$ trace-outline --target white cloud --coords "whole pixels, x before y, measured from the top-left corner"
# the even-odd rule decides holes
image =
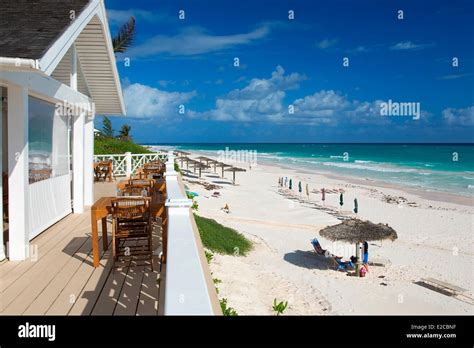
[[[183,93],[181,92],[170,92],[164,91],[145,85],[135,83],[128,86],[124,89],[124,99],[128,117],[143,118],[151,118],[156,117],[165,118],[178,115],[178,109],[179,105],[184,104],[197,95],[195,91]]]
[[[164,15],[159,15],[150,11],[143,10],[139,9],[132,9],[134,8],[126,10],[121,10],[107,9],[107,15],[108,19],[111,24],[116,24],[120,25],[127,22],[132,15],[137,19],[149,21],[153,21],[164,18]]]
[[[446,123],[450,125],[465,126],[474,126],[474,106],[469,106],[471,107],[457,109],[455,108],[447,108],[442,111],[443,119]]]
[[[278,124],[294,124],[315,126],[320,125],[330,126],[345,125],[363,126],[367,125],[385,127],[392,126],[405,127],[401,124],[393,123],[392,118],[381,115],[381,104],[384,100],[362,101],[351,99],[335,90],[320,90],[308,95],[292,100],[286,100],[288,91],[298,89],[300,82],[306,79],[304,75],[297,73],[285,74],[284,68],[278,65],[269,78],[254,78],[243,88],[234,90],[216,99],[214,108],[206,111],[197,111],[188,109],[186,116],[193,118],[199,118],[212,120],[253,123],[270,122]],[[428,112],[421,110],[420,122],[412,123],[413,117],[396,118],[411,123],[411,126],[426,124],[432,115]],[[290,111],[292,105],[294,112]]]
[[[316,46],[320,48],[321,49],[326,49],[330,47],[335,45],[338,41],[337,39],[325,39],[321,41],[317,43],[316,42]]]
[[[388,120],[380,115],[380,101],[367,102],[363,102],[355,100],[351,100],[345,96],[333,90],[321,90],[305,97],[294,100],[295,112],[292,119],[308,124],[315,125],[319,124],[336,125],[343,122],[347,123],[366,124],[386,124]]]
[[[418,50],[433,46],[435,44],[430,43],[422,44],[417,44],[410,41],[401,41],[403,42],[399,42],[389,48],[392,50]]]
[[[358,46],[351,51],[353,53],[365,53],[370,51],[371,49],[366,46],[361,45],[359,46]]]
[[[324,124],[329,125],[336,125],[341,122],[347,122],[361,124],[385,124],[389,122],[387,118],[380,116],[380,101],[368,102],[360,102],[356,100],[351,100],[333,90],[322,90],[289,103],[285,101],[287,91],[297,89],[300,82],[307,78],[299,73],[286,74],[282,66],[277,66],[269,79],[252,79],[243,89],[236,89],[217,99],[214,109],[202,112],[190,111],[189,115],[194,118],[198,117],[222,121],[261,122],[288,123],[296,123],[310,125]],[[290,104],[294,106],[294,114],[289,113],[288,108]]]
[[[444,80],[452,80],[462,78],[467,76],[471,76],[473,74],[471,73],[466,73],[464,74],[450,74],[441,76],[437,79]]]
[[[189,56],[218,51],[231,48],[240,45],[244,45],[251,44],[266,37],[270,32],[270,25],[265,24],[260,26],[254,30],[246,33],[227,35],[214,35],[209,33],[201,27],[189,27],[184,29],[176,35],[172,36],[159,35],[152,38],[141,44],[131,48],[128,54],[137,57],[147,57],[160,54],[165,54],[173,56]]]
[[[277,121],[281,121],[286,107],[282,104],[286,94],[285,91],[295,89],[299,87],[299,82],[307,78],[297,73],[286,75],[284,70],[281,66],[277,66],[270,79],[252,79],[246,87],[233,90],[226,95],[217,99],[214,109],[204,112],[190,112],[191,117],[200,117],[225,121],[244,121],[248,122],[270,120]]]

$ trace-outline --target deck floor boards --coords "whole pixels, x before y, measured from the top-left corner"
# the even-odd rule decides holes
[[[112,269],[112,261],[110,257],[110,249],[104,253],[101,240],[99,241],[100,255],[100,266],[94,270],[92,264],[90,210],[82,214],[72,214],[63,219],[35,238],[32,242],[38,249],[38,259],[12,262],[8,261],[0,263],[0,314],[51,315],[158,315],[159,286],[157,279],[159,275],[158,257],[154,257],[154,269],[152,273],[149,263],[137,265],[133,262],[131,266]],[[114,183],[101,184],[98,191],[100,196],[111,195],[115,192]],[[154,235],[154,248],[159,247],[159,235]],[[108,222],[108,232],[112,226]],[[109,247],[111,239],[109,234]],[[99,235],[101,236],[99,223]]]

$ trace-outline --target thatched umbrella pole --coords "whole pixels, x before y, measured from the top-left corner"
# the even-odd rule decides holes
[[[361,258],[360,257],[360,243],[358,242],[356,242],[356,256],[357,260],[356,265],[356,276],[359,277],[360,275]]]

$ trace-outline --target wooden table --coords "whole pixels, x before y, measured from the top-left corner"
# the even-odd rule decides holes
[[[107,225],[107,217],[111,212],[111,200],[118,197],[103,197],[98,199],[91,208],[92,243],[93,259],[93,264],[96,269],[99,265],[100,261],[99,248],[97,223],[101,219],[102,227],[102,237],[104,253],[108,248]],[[161,217],[164,225],[166,222],[166,211],[165,206],[166,196],[158,191],[154,191],[151,200],[150,209],[151,207],[151,213],[153,217]]]

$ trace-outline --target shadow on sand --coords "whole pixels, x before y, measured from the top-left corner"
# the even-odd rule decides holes
[[[285,254],[283,258],[286,261],[297,266],[309,269],[329,270],[333,270],[336,268],[332,266],[332,260],[316,254],[315,252],[311,251],[296,250]]]

